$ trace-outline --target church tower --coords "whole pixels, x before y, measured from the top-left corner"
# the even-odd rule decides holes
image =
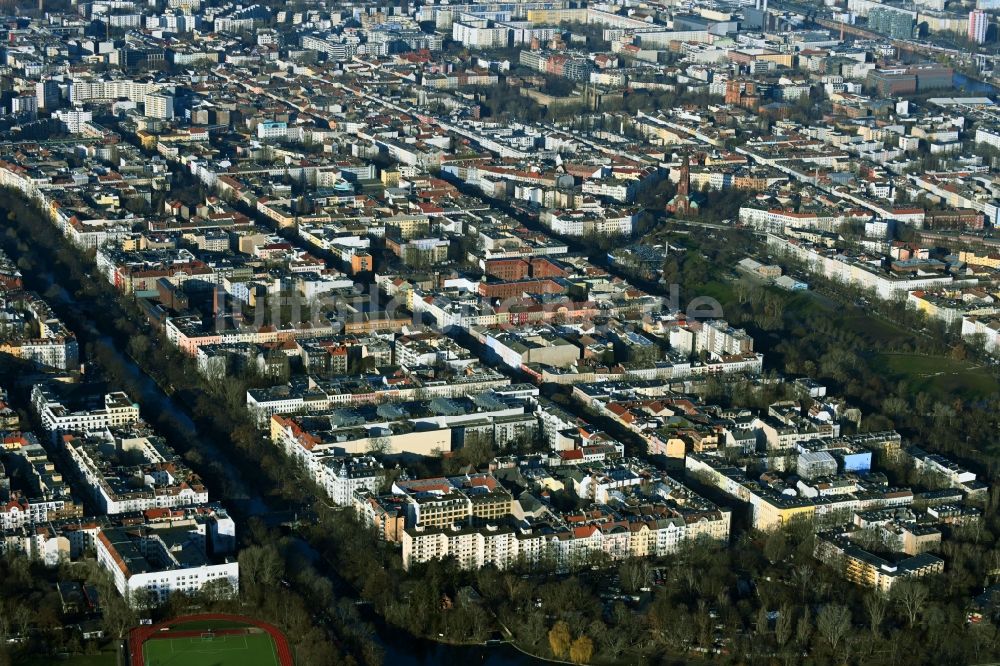
[[[689,215],[691,210],[690,191],[690,162],[689,155],[685,154],[681,168],[676,197],[673,202],[674,213],[678,216],[685,216]]]

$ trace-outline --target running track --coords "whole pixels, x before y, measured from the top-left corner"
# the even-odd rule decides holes
[[[151,626],[141,626],[131,630],[128,641],[129,661],[130,666],[145,666],[142,650],[142,644],[151,638],[162,637],[177,637],[177,633],[164,631],[160,633],[162,629],[190,622],[213,621],[224,621],[244,623],[258,628],[268,633],[275,645],[280,666],[295,666],[289,644],[283,633],[271,624],[251,619],[243,616],[227,614],[199,614],[176,618]],[[219,629],[217,633],[230,633],[231,629]],[[179,630],[182,636],[187,630]],[[197,635],[202,635],[203,631],[197,631]]]

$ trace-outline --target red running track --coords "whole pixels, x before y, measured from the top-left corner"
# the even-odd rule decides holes
[[[222,621],[237,622],[258,628],[268,633],[275,645],[280,666],[294,666],[294,662],[289,644],[283,633],[274,626],[268,623],[251,619],[243,616],[227,614],[198,614],[176,618],[155,625],[138,627],[131,630],[128,639],[129,660],[130,666],[145,666],[142,650],[142,644],[151,639],[181,637],[195,635],[199,636],[206,632],[199,630],[160,631],[163,629],[190,622],[211,621]],[[214,630],[217,634],[243,633],[242,629],[227,628]]]

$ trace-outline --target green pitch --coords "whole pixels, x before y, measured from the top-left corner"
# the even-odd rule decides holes
[[[146,666],[280,666],[275,646],[270,636],[264,632],[241,635],[221,635],[210,638],[202,637],[154,637],[143,644],[143,654]]]

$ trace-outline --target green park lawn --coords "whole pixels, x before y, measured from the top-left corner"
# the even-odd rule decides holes
[[[881,370],[894,379],[906,381],[914,392],[924,392],[937,398],[944,398],[958,396],[967,400],[982,399],[1000,391],[1000,385],[991,370],[971,362],[955,360],[947,357],[900,353],[881,353],[876,355],[873,366]]]
[[[61,659],[48,656],[40,656],[36,655],[25,659],[20,659],[15,658],[13,663],[19,666],[54,666],[58,665],[67,666],[117,666],[118,662],[116,651],[106,651],[93,655],[76,655]]]

